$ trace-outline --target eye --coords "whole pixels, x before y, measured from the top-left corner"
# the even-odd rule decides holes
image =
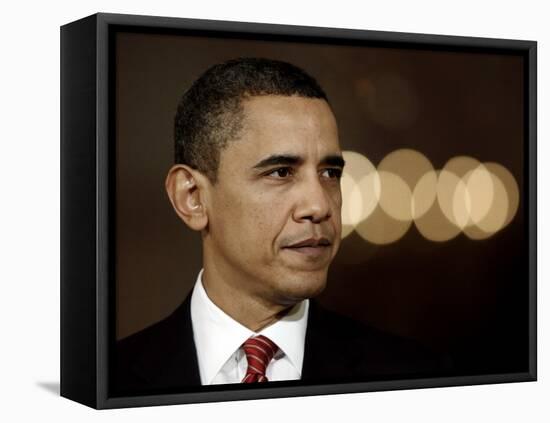
[[[321,175],[330,179],[340,179],[342,175],[342,169],[338,168],[327,168],[322,171]]]
[[[289,167],[283,167],[275,169],[274,169],[270,171],[267,175],[268,176],[272,176],[278,179],[281,179],[286,178],[292,174],[292,169]]]

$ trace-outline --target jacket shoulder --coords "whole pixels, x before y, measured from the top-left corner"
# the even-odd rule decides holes
[[[315,372],[333,381],[367,381],[442,376],[448,374],[452,367],[451,361],[447,356],[432,349],[415,340],[384,331],[323,307],[316,301],[312,301],[306,336],[306,359],[304,363],[304,375],[311,378]]]
[[[181,391],[187,386],[195,386],[200,385],[200,378],[190,315],[190,296],[173,312],[169,316],[138,332],[116,342],[114,354],[114,367],[112,371],[114,377],[113,391],[120,395],[166,393],[173,391]]]

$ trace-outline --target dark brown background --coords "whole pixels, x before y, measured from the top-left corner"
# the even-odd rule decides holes
[[[424,239],[413,226],[400,241],[386,246],[372,245],[353,233],[345,239],[329,273],[329,285],[319,300],[327,307],[386,330],[414,338],[451,354],[461,374],[527,371],[528,280],[524,193],[523,57],[506,54],[481,53],[286,42],[121,32],[116,37],[116,338],[122,338],[168,315],[190,291],[201,265],[201,237],[187,228],[174,214],[164,190],[164,178],[173,161],[173,119],[179,97],[202,72],[215,63],[240,56],[262,56],[291,62],[312,74],[327,92],[338,122],[342,149],[361,152],[377,165],[384,156],[398,148],[413,148],[426,155],[437,169],[455,155],[470,155],[481,161],[496,161],[511,170],[520,188],[519,210],[510,225],[487,240],[473,242],[463,235],[442,244]],[[369,105],[371,90],[376,89],[376,102]]]

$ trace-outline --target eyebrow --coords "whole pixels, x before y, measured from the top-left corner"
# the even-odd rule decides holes
[[[280,165],[294,166],[303,164],[304,160],[302,157],[296,155],[284,154],[276,154],[268,157],[262,160],[255,165],[252,169],[263,169],[271,166]],[[341,155],[327,155],[320,161],[320,165],[326,165],[335,166],[343,168],[345,164],[345,161]]]

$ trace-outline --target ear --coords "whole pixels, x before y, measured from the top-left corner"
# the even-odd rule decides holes
[[[200,231],[207,227],[208,221],[205,204],[202,200],[204,196],[206,177],[199,172],[185,165],[175,165],[169,170],[165,183],[166,190],[175,211],[180,218],[193,230]]]

